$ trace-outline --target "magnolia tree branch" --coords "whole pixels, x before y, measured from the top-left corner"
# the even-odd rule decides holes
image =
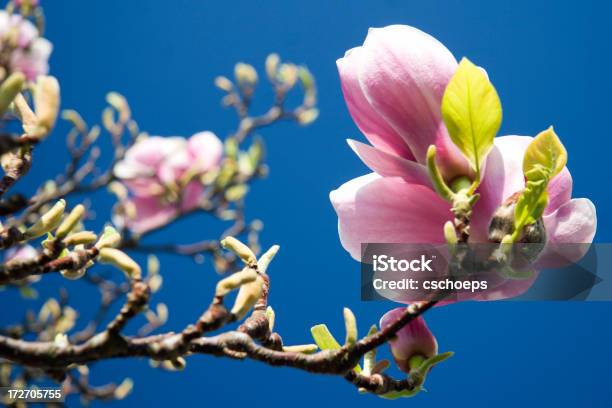
[[[67,279],[66,287],[72,290],[78,279],[98,290],[101,304],[82,328],[76,328],[77,306],[71,303],[68,289],[62,289],[58,298],[47,298],[37,314],[29,311],[21,321],[0,329],[0,386],[21,387],[52,380],[61,384],[66,394],[78,394],[83,401],[123,399],[134,386],[130,378],[118,384],[95,385],[91,381],[90,367],[98,361],[122,358],[148,358],[152,366],[170,370],[180,370],[197,355],[253,360],[269,365],[343,377],[361,391],[389,397],[410,395],[419,391],[429,367],[411,371],[407,378],[395,379],[383,373],[388,361],[375,362],[376,349],[394,339],[399,331],[434,305],[436,301],[420,302],[409,305],[401,315],[380,330],[375,327],[363,338],[357,338],[356,317],[345,308],[346,340],[341,346],[326,329],[312,334],[316,344],[286,345],[274,327],[275,313],[268,303],[271,281],[268,271],[278,245],[260,255],[259,235],[264,227],[261,221],[248,217],[245,202],[251,184],[267,175],[264,141],[253,134],[259,130],[285,120],[307,126],[318,117],[315,79],[305,67],[283,62],[275,53],[266,58],[265,73],[275,96],[262,114],[252,112],[252,102],[260,79],[254,66],[238,62],[232,79],[217,76],[214,83],[223,93],[222,104],[235,110],[238,121],[236,128],[222,143],[212,134],[198,135],[210,143],[196,152],[185,152],[186,138],[173,138],[160,152],[167,155],[174,148],[182,154],[173,164],[217,145],[220,151],[212,166],[201,167],[209,156],[199,157],[188,168],[172,167],[172,179],[153,168],[134,175],[124,171],[134,152],[147,143],[167,143],[170,139],[152,137],[141,130],[125,97],[111,91],[99,125],[90,125],[76,110],[59,111],[60,89],[57,79],[40,73],[35,80],[15,71],[0,57],[0,112],[3,121],[22,128],[21,134],[0,134],[0,153],[4,174],[0,182],[0,249],[7,252],[0,266],[0,287],[19,290],[24,298],[36,297],[36,285],[43,285],[48,274],[59,274]],[[170,312],[164,303],[153,304],[154,294],[161,289],[164,276],[155,252],[194,257],[197,262],[208,256],[220,277],[207,309],[179,332],[162,330]],[[71,125],[65,142],[70,157],[62,173],[40,185],[31,197],[19,193],[5,194],[37,164],[32,155],[51,136],[58,115]],[[225,222],[223,230],[194,242],[155,241],[149,236],[163,231],[175,222],[199,215]],[[103,231],[86,230],[93,211],[88,203],[73,205],[73,201],[105,188],[117,199]],[[36,24],[42,37],[42,8],[27,2],[9,3],[8,12],[21,14],[22,24]],[[152,206],[163,206],[165,219],[143,227],[136,224],[140,212],[150,210],[137,202],[144,195]],[[98,167],[103,150],[97,142],[101,136],[110,138],[112,149],[108,166]],[[463,212],[456,222],[460,243],[469,237],[469,212]],[[303,100],[295,107],[287,106],[288,94],[300,87]],[[145,269],[131,258],[130,252],[151,253]],[[110,312],[119,301],[123,305],[114,315]],[[134,334],[128,328],[144,320]],[[230,293],[237,292],[230,308],[228,301]],[[188,191],[199,192],[192,203]],[[116,270],[124,277],[118,282]]]

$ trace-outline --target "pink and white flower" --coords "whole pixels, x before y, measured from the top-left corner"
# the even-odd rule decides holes
[[[30,80],[35,80],[38,75],[44,75],[48,73],[49,69],[48,60],[52,50],[52,45],[47,39],[40,37],[38,29],[28,20],[17,14],[10,15],[5,11],[0,11],[0,46],[3,50],[10,48],[8,55],[8,61],[1,62],[12,72],[21,72]]]
[[[395,337],[389,343],[394,360],[397,366],[404,372],[409,373],[411,369],[409,362],[412,357],[419,356],[425,359],[431,358],[438,354],[438,347],[437,340],[429,329],[425,321],[422,316],[418,316],[398,331]],[[401,317],[406,309],[400,307],[392,310],[383,315],[380,320],[380,326],[382,330]]]
[[[349,145],[373,172],[349,181],[330,193],[330,198],[338,216],[340,242],[353,258],[360,259],[360,243],[376,242],[403,243],[444,243],[443,224],[452,218],[450,204],[438,196],[432,186],[425,165],[427,147],[432,144],[437,146],[437,163],[448,183],[458,176],[469,176],[468,164],[450,139],[441,116],[441,100],[445,89],[457,66],[457,61],[447,48],[433,37],[413,27],[396,25],[370,31],[363,45],[349,51],[337,62],[345,98],[354,121],[372,145],[349,140]],[[524,188],[525,183],[522,171],[523,156],[532,136],[504,136],[496,138],[494,147],[487,159],[482,182],[478,190],[480,197],[474,208],[470,230],[470,242],[487,242],[489,224],[493,214],[505,199]],[[547,244],[578,243],[591,243],[596,230],[596,212],[593,203],[586,198],[572,199],[572,177],[565,167],[549,184],[548,191],[550,199],[543,218],[547,234]],[[515,296],[530,286],[524,285],[518,292],[516,285],[509,290],[495,293],[494,300]],[[576,253],[577,260],[583,254]]]
[[[125,226],[137,233],[142,233],[168,223],[181,212],[191,210],[197,207],[204,187],[199,179],[200,175],[219,166],[223,152],[223,146],[220,140],[211,132],[206,131],[195,134],[188,139],[181,137],[149,137],[139,141],[127,151],[124,158],[115,165],[114,174],[125,184],[132,196],[128,204],[135,207],[136,212],[133,218],[127,217]]]

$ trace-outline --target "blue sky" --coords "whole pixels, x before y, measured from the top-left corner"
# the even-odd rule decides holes
[[[213,2],[191,0],[82,2],[82,0],[47,1],[48,36],[56,45],[51,61],[52,73],[61,79],[64,108],[77,108],[91,123],[99,118],[107,90],[117,90],[127,96],[141,128],[155,135],[187,135],[209,129],[224,137],[235,127],[233,113],[219,106],[220,92],[211,84],[216,75],[232,73],[234,62],[247,61],[261,69],[267,53],[275,51],[286,59],[306,64],[318,79],[321,117],[307,129],[285,124],[261,131],[267,143],[270,177],[254,186],[248,200],[248,216],[264,219],[263,243],[281,243],[282,250],[270,270],[273,284],[271,302],[277,311],[277,327],[287,344],[308,343],[311,326],[324,321],[342,337],[342,306],[353,308],[363,332],[393,305],[359,301],[359,268],[338,243],[336,217],[328,199],[329,190],[367,171],[346,145],[345,138],[363,138],[349,116],[342,97],[335,62],[348,49],[361,44],[369,28],[395,24],[411,24],[440,39],[457,57],[466,56],[487,70],[500,95],[505,113],[501,134],[532,135],[552,124],[568,149],[575,197],[589,197],[598,209],[597,242],[610,242],[612,196],[607,190],[611,143],[606,119],[610,109],[610,6],[604,2],[515,1],[511,2],[422,0]],[[234,407],[258,401],[257,405],[305,407],[315,405],[388,406],[392,405],[497,407],[532,406],[609,406],[612,398],[610,303],[577,303],[502,302],[454,305],[431,311],[427,319],[443,351],[454,350],[457,355],[430,373],[426,392],[413,399],[393,402],[359,394],[340,378],[310,375],[295,370],[270,368],[258,363],[230,361],[204,356],[190,357],[186,371],[176,374],[149,369],[147,361],[113,361],[95,365],[93,378],[101,382],[131,376],[137,384],[133,394],[118,406],[163,406],[170,403]],[[169,329],[178,329],[197,318],[208,302],[216,277],[210,266],[175,257],[163,257],[161,262],[166,285],[154,299],[170,305]],[[59,131],[39,149],[31,176],[20,184],[22,190],[32,189],[51,172],[60,172],[64,156],[62,135]],[[50,277],[41,294],[52,294],[60,283],[70,287],[75,304],[82,305],[83,322],[93,310],[96,292],[81,283],[64,282]],[[168,234],[152,237],[152,241],[172,239],[181,242],[217,235],[219,226],[200,218],[201,228],[181,223]],[[112,202],[105,194],[96,198],[100,226]],[[263,88],[256,108],[265,109],[270,92]],[[4,310],[12,300],[5,296],[0,304]]]

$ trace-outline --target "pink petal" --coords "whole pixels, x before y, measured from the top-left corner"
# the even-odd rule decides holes
[[[356,124],[372,144],[384,152],[391,153],[408,160],[414,160],[414,156],[405,140],[373,109],[368,101],[365,97],[359,83],[358,72],[363,63],[361,57],[362,55],[361,46],[348,51],[343,58],[337,60],[337,65],[339,72],[344,97],[351,115]]]
[[[361,243],[444,243],[443,225],[451,216],[448,203],[444,201],[431,189],[421,185],[408,183],[400,178],[381,177],[374,173],[349,181],[330,193],[330,199],[339,218],[339,232],[341,243],[354,259],[359,260],[361,252]]]
[[[516,192],[524,189],[525,183],[522,167],[523,158],[526,150],[533,138],[528,136],[503,136],[494,139],[495,146],[488,157],[483,174],[483,179],[478,190],[480,197],[474,208],[473,217],[471,225],[471,242],[481,242],[487,240],[488,225],[495,210],[500,206],[502,202]],[[564,168],[550,183],[548,188],[549,202],[544,214],[549,214],[553,212],[563,204],[570,200],[572,189],[572,180],[568,169]]]
[[[597,227],[597,219],[595,206],[589,199],[580,198],[568,201],[552,213],[543,217],[547,235],[547,241],[545,249],[538,259],[537,266],[544,268],[552,268],[565,266],[572,262],[577,262],[587,253],[593,240]]]
[[[427,148],[433,144],[437,145],[439,162],[448,178],[467,172],[467,163],[449,137],[441,117],[440,106],[444,91],[457,66],[457,62],[448,49],[433,37],[413,27],[398,25],[394,25],[379,29],[371,29],[362,48],[362,64],[359,70],[359,83],[366,98],[374,109],[407,143],[418,162],[425,163]]]
[[[208,131],[195,133],[188,141],[188,151],[193,161],[192,166],[193,166],[200,171],[204,172],[218,166],[223,154],[223,144],[215,134]]]
[[[195,208],[199,205],[200,201],[204,188],[202,184],[198,180],[194,180],[187,184],[187,186],[183,189],[182,194],[181,210],[186,211],[191,210]]]
[[[382,176],[389,177],[402,177],[407,183],[418,184],[431,187],[431,182],[426,167],[420,164],[386,152],[375,147],[353,140],[347,140],[349,145],[353,150],[370,169]]]
[[[136,233],[143,233],[162,226],[172,221],[178,212],[177,207],[171,204],[166,204],[158,197],[136,197],[132,200],[136,208],[136,218],[128,220],[127,224],[129,229]]]

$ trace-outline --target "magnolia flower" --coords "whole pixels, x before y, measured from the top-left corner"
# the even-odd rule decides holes
[[[411,368],[409,365],[409,361],[412,357],[417,356],[427,359],[437,355],[438,351],[438,345],[436,339],[427,326],[424,320],[420,315],[398,331],[394,339],[389,342],[393,357],[398,367],[404,372],[409,373]],[[383,329],[402,316],[406,308],[396,308],[383,315],[380,320],[380,327]]]
[[[180,137],[149,137],[139,141],[127,151],[124,158],[115,165],[114,173],[127,187],[132,197],[127,204],[135,208],[134,217],[126,217],[126,226],[138,234],[168,223],[180,212],[194,209],[197,205],[204,188],[198,176],[219,166],[223,150],[222,142],[211,132],[200,132],[187,139]]]
[[[49,69],[48,60],[52,50],[52,45],[47,39],[39,37],[38,29],[29,21],[17,14],[10,15],[4,11],[0,11],[0,49],[4,51],[9,48],[8,60],[1,62],[12,72],[19,71],[26,75],[29,80],[34,80],[39,75],[47,74]]]
[[[457,61],[446,47],[431,36],[413,27],[396,25],[370,31],[363,45],[347,52],[345,56],[337,61],[345,99],[354,121],[373,146],[350,140],[349,145],[374,173],[353,179],[330,193],[330,198],[339,218],[339,234],[342,245],[356,260],[360,259],[360,243],[445,243],[443,228],[445,222],[453,218],[448,202],[439,197],[433,188],[425,165],[427,147],[433,144],[437,149],[437,163],[449,184],[458,176],[470,176],[467,162],[450,139],[441,116],[441,101],[445,88],[457,67]],[[510,196],[525,187],[522,165],[524,153],[532,138],[527,136],[503,136],[495,139],[494,146],[486,161],[482,182],[478,190],[480,197],[473,210],[470,231],[470,242],[487,242],[489,224],[496,209]],[[592,243],[596,228],[596,216],[594,204],[586,198],[571,199],[572,178],[565,167],[548,185],[549,201],[543,216],[548,245],[567,243]],[[489,300],[516,296],[529,287],[533,281],[526,280],[481,298]],[[576,252],[574,261],[584,254]]]

